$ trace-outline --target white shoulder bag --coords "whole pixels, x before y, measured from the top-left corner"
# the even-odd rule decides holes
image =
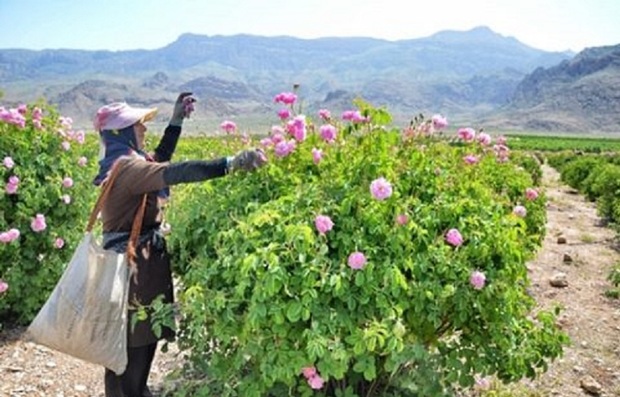
[[[135,256],[135,245],[140,232],[146,203],[146,194],[134,219],[130,239],[126,253],[120,254],[110,250],[104,250],[93,235],[92,229],[104,202],[118,173],[118,166],[114,168],[100,195],[90,216],[86,232],[52,293],[27,330],[27,338],[37,343],[88,362],[101,365],[119,374],[124,373],[127,363],[127,318],[130,266]]]

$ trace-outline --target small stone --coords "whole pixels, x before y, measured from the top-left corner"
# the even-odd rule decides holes
[[[79,392],[85,392],[87,389],[88,388],[84,385],[76,384],[78,385],[75,385],[74,389]]]
[[[566,263],[572,263],[573,261],[573,260],[572,256],[566,253],[564,253],[563,256],[563,262]]]
[[[567,243],[567,239],[565,237],[561,236],[557,238],[557,244],[565,244]]]
[[[593,378],[591,376],[587,376],[583,378],[582,378],[580,382],[580,385],[583,390],[592,395],[599,396],[602,392],[602,388],[600,384]]]
[[[556,273],[551,277],[550,282],[549,280],[551,286],[558,288],[563,288],[568,286],[567,274],[563,273]]]
[[[46,367],[50,368],[54,368],[56,367],[56,363],[53,361],[49,361],[45,364],[46,366]]]

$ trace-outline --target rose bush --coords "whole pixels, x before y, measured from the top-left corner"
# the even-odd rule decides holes
[[[89,210],[94,202],[92,185],[90,179],[94,173],[96,146],[85,141],[96,142],[82,131],[73,131],[71,118],[59,116],[53,107],[41,104],[21,105],[16,108],[0,107],[0,228],[0,286],[0,317],[2,321],[29,322],[44,303],[62,272],[85,228]]]
[[[405,131],[383,127],[391,122],[387,112],[359,101],[357,110],[346,112],[336,121],[327,110],[320,110],[317,124],[294,111],[294,93],[275,97],[287,111],[277,111],[282,121],[262,142],[268,151],[270,163],[259,171],[177,188],[170,212],[173,229],[170,245],[181,280],[179,344],[187,351],[192,367],[177,395],[268,396],[430,396],[453,395],[455,388],[472,386],[476,380],[491,374],[511,382],[545,369],[547,361],[560,355],[567,338],[554,324],[554,312],[533,313],[534,301],[527,293],[528,280],[525,261],[532,257],[544,234],[545,194],[534,186],[531,174],[514,163],[506,142],[491,143],[489,136],[478,137],[473,129],[461,129],[450,142],[433,138],[433,130],[446,127],[445,117],[416,118]],[[229,139],[194,148],[194,155],[208,157],[249,144],[246,140]]]

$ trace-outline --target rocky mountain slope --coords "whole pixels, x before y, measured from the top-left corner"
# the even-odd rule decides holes
[[[517,86],[508,105],[504,107],[500,115],[503,121],[498,118],[493,122],[508,128],[521,128],[531,130],[597,131],[620,132],[620,45],[590,48],[578,54],[573,58],[550,68],[539,68],[524,78]]]

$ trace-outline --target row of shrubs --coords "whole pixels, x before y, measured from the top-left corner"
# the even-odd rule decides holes
[[[598,214],[611,226],[620,232],[620,154],[614,152],[601,154],[583,154],[577,155],[572,151],[548,155],[549,164],[560,172],[562,181],[582,193],[587,199],[596,203]],[[607,296],[620,299],[620,264],[617,264],[611,271],[608,278],[614,288],[607,291]]]
[[[581,193],[590,201],[596,202],[599,215],[612,225],[620,225],[620,155],[615,153],[601,154],[587,154],[577,155],[573,152],[565,152],[548,156],[548,162],[561,173],[561,180]]]

